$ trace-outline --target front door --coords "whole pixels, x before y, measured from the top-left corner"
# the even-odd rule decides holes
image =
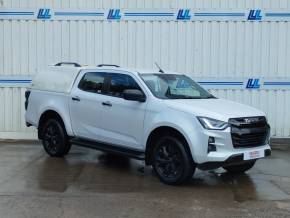
[[[138,150],[142,149],[141,143],[143,132],[144,132],[143,127],[144,119],[146,108],[147,102],[141,102],[125,100],[122,95],[125,89],[138,89],[142,91],[139,85],[131,75],[119,73],[110,73],[108,77],[108,86],[106,95],[106,100],[103,104],[102,117],[101,127],[99,132],[101,140],[107,142]]]

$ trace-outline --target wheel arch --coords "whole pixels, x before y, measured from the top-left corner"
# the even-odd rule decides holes
[[[42,128],[46,120],[50,119],[51,118],[55,118],[59,120],[63,126],[67,134],[67,129],[64,121],[61,115],[56,111],[52,109],[48,109],[43,112],[42,112],[38,122],[38,138],[41,139],[42,139]]]
[[[154,146],[154,141],[155,143],[157,139],[164,135],[169,135],[177,137],[179,139],[184,142],[185,149],[186,149],[190,156],[193,162],[194,162],[192,155],[191,149],[189,145],[189,142],[186,137],[181,131],[174,127],[168,126],[159,126],[152,130],[147,138],[146,142],[145,157],[145,161],[146,165],[151,165],[152,161],[152,153]]]

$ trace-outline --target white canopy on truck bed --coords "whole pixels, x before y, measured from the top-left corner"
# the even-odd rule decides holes
[[[76,78],[78,74],[82,68],[81,67],[77,67],[67,66],[63,65],[65,66],[50,66],[46,69],[41,71],[33,78],[31,88],[32,89],[57,92],[68,93],[70,92]]]

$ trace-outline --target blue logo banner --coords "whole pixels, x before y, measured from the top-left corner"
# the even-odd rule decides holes
[[[261,10],[250,10],[248,17],[248,20],[262,20]]]
[[[112,20],[120,20],[121,18],[121,16],[120,9],[110,9],[108,13],[107,19]]]
[[[51,11],[50,13],[51,9],[42,8],[41,10],[40,8],[37,16],[37,19],[50,19],[51,17]]]
[[[259,89],[260,88],[259,79],[250,78],[250,80],[249,78],[246,86],[247,89]]]
[[[178,11],[177,20],[189,20],[191,19],[190,10],[188,9],[181,9]]]
[[[208,10],[192,8],[170,9],[122,9],[118,8],[114,9],[89,9],[91,10],[65,9],[42,8],[28,9],[2,8],[0,11],[0,19],[46,20],[109,20],[113,21],[124,20],[154,20],[181,21],[248,21],[252,22],[261,21],[290,21],[290,11],[284,10],[244,9],[212,10],[214,9]]]

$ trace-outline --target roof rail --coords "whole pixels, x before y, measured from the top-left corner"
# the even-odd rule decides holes
[[[75,62],[60,62],[54,65],[55,66],[69,65],[74,65],[74,67],[81,67],[81,65]]]
[[[101,64],[97,65],[97,67],[101,67],[108,66],[115,67],[119,68],[120,66],[119,65],[109,64]]]

